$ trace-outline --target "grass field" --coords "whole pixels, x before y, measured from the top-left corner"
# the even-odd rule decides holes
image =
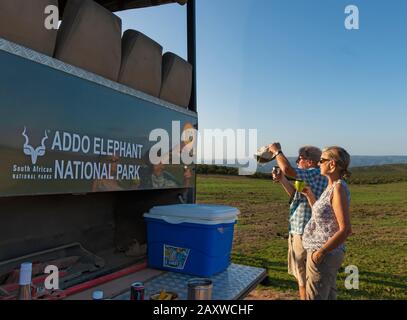
[[[370,184],[351,185],[351,216],[354,234],[347,242],[347,253],[343,266],[354,265],[358,267],[360,276],[359,290],[345,290],[344,281],[347,275],[342,267],[337,282],[339,299],[407,299],[407,181],[374,185]],[[287,273],[287,250],[288,198],[279,185],[269,180],[230,176],[198,175],[197,186],[198,203],[214,203],[231,205],[240,208],[241,214],[235,230],[234,246],[232,258],[235,263],[264,267],[268,270],[270,283],[259,286],[253,295],[262,299],[293,299],[297,297],[295,279]]]

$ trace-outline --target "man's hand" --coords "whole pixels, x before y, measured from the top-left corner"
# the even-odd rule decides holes
[[[295,178],[297,174],[286,157],[285,158],[284,154],[280,153],[280,156],[276,157],[275,159],[277,163],[277,164],[281,169],[282,173],[287,176],[293,177]],[[278,141],[274,143],[269,145],[268,147],[268,151],[274,155],[276,155],[280,150],[281,152],[281,145]]]
[[[189,179],[192,178],[192,173],[191,169],[187,168],[184,170],[184,177],[185,179]]]
[[[282,181],[283,175],[280,169],[279,168],[277,169],[278,168],[273,168],[272,175],[272,177],[273,181],[278,182]]]
[[[280,169],[281,168],[275,167],[274,167],[272,171],[272,177],[274,182],[278,182],[282,185],[284,189],[290,197],[294,197],[293,196],[295,193],[295,189],[293,185],[291,184],[287,178]]]
[[[269,152],[274,153],[272,154],[276,154],[279,151],[281,150],[281,146],[280,143],[276,142],[274,143],[269,145],[268,148]]]

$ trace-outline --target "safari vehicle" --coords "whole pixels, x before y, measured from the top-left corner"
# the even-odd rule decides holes
[[[131,282],[143,281],[147,290],[177,288],[179,299],[185,299],[188,275],[149,267],[147,263],[146,224],[142,215],[156,206],[184,203],[194,205],[196,190],[195,165],[182,163],[152,164],[148,157],[149,151],[157,141],[150,141],[150,133],[157,127],[172,132],[176,120],[180,129],[198,127],[196,84],[195,0],[177,0],[34,0],[0,0],[0,120],[1,124],[0,199],[0,300],[16,299],[19,267],[23,261],[33,262],[32,275],[33,299],[91,299],[92,291],[101,289],[109,299],[128,299]],[[112,12],[173,3],[187,6],[188,62],[173,53],[163,53],[163,46],[136,30],[122,30],[120,19]],[[266,276],[263,269],[231,264],[227,270],[215,276],[213,299],[236,299],[244,297]],[[61,24],[58,30],[44,28],[44,8],[49,5],[58,6]],[[50,290],[44,287],[46,265],[57,266],[59,274],[59,290]],[[184,146],[192,141],[179,140],[170,145]]]

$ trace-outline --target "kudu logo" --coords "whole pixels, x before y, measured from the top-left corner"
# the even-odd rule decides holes
[[[33,165],[35,165],[37,161],[38,157],[46,155],[45,154],[46,149],[45,145],[45,142],[48,138],[46,131],[45,132],[45,136],[41,141],[41,145],[34,149],[30,144],[29,146],[29,139],[27,135],[26,134],[26,127],[24,127],[24,132],[23,130],[22,134],[25,139],[25,142],[23,147],[23,151],[25,155],[31,156],[31,160]]]

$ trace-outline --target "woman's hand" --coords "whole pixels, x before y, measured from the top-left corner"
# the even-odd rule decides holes
[[[308,198],[308,199],[311,198],[315,198],[315,194],[314,196],[312,189],[308,186],[305,186],[302,191],[301,194],[302,194]]]
[[[308,201],[311,208],[312,208],[317,199],[312,191],[312,190],[309,186],[305,186],[302,192],[300,193],[302,194],[306,197]]]
[[[317,265],[321,263],[325,256],[325,253],[321,250],[316,250],[318,251],[314,251],[311,256],[312,261]]]

